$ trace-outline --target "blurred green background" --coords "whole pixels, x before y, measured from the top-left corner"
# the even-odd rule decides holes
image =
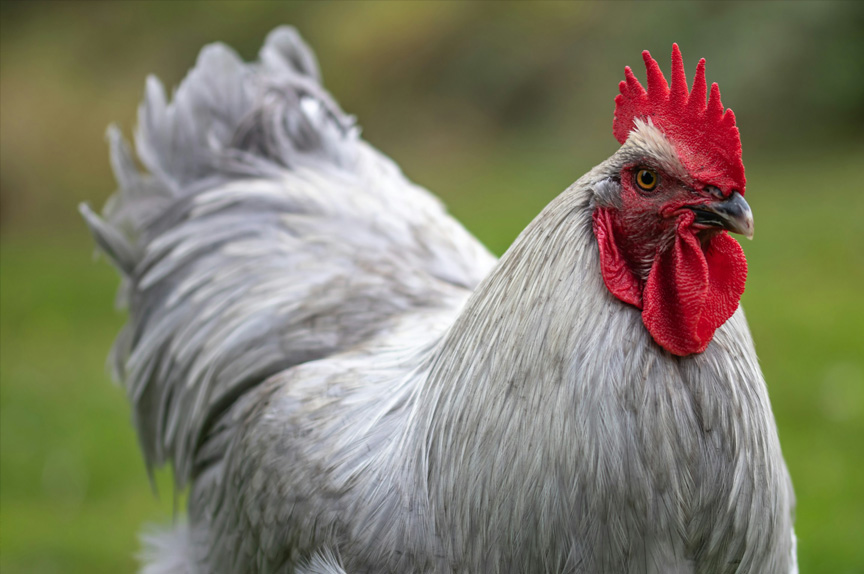
[[[154,497],[141,461],[123,392],[111,384],[103,360],[124,316],[111,307],[117,278],[105,261],[94,262],[90,240],[74,208],[85,199],[99,207],[114,189],[102,133],[110,121],[131,132],[145,76],[155,72],[170,87],[181,79],[203,44],[220,39],[252,59],[267,32],[278,24],[293,23],[317,52],[328,87],[347,112],[357,115],[366,138],[396,160],[411,178],[442,196],[456,216],[499,254],[549,200],[618,147],[611,133],[614,95],[626,64],[644,78],[640,50],[649,48],[667,72],[671,42],[679,42],[691,77],[699,56],[708,58],[708,78],[721,84],[725,104],[735,109],[742,135],[750,201],[756,217],[756,240],[744,244],[751,271],[744,302],[769,386],[784,450],[798,494],[797,528],[802,572],[864,573],[864,308],[861,295],[864,282],[864,137],[864,3],[539,3],[523,4],[399,3],[79,2],[2,2],[0,45],[0,239],[0,319],[0,570],[5,574],[24,572],[132,572],[142,523],[170,521],[175,503],[166,470],[157,476],[161,498]]]

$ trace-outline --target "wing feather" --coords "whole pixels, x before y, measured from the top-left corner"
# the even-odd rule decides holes
[[[321,87],[315,58],[293,29],[282,27],[269,34],[257,63],[244,64],[232,50],[219,44],[207,46],[169,104],[159,80],[148,78],[136,139],[137,154],[148,173],[139,173],[129,147],[115,127],[108,130],[112,162],[119,188],[100,218],[84,205],[81,210],[98,243],[122,273],[121,299],[129,304],[130,320],[114,346],[114,363],[132,401],[141,444],[149,467],[172,461],[178,486],[183,487],[192,475],[195,451],[221,413],[263,379],[286,368],[357,346],[378,333],[391,317],[420,308],[456,306],[496,261],[427,191],[410,183],[391,161],[361,140],[354,123]]]

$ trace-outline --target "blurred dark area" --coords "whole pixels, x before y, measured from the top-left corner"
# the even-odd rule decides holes
[[[797,526],[802,572],[864,572],[861,537],[864,520],[864,312],[860,294],[864,278],[864,193],[858,177],[864,153],[864,2],[291,2],[51,2],[3,0],[0,4],[0,373],[0,572],[133,572],[141,524],[171,520],[183,497],[174,501],[166,471],[156,476],[161,498],[154,498],[138,451],[123,391],[112,387],[103,361],[124,317],[110,306],[118,278],[104,261],[92,262],[92,244],[75,207],[84,200],[99,208],[115,189],[103,133],[111,122],[131,136],[146,75],[155,73],[169,89],[180,82],[203,45],[220,40],[253,60],[266,34],[279,24],[293,24],[317,53],[326,86],[345,111],[356,116],[366,139],[396,161],[411,179],[438,194],[461,221],[495,252],[502,253],[521,230],[555,195],[618,148],[611,132],[615,98],[627,64],[644,80],[641,50],[648,49],[668,75],[672,42],[679,43],[690,78],[700,57],[706,57],[708,81],[720,84],[725,105],[734,109],[741,132],[748,179],[747,196],[756,217],[756,240],[744,244],[750,270],[744,302],[768,384],[785,454],[799,500]]]
[[[614,97],[626,64],[643,73],[640,51],[646,49],[666,65],[673,40],[681,46],[690,75],[700,57],[706,57],[709,80],[720,83],[725,103],[734,109],[743,130],[744,155],[806,155],[809,150],[840,147],[862,139],[864,106],[864,4],[856,2],[608,3],[383,3],[79,2],[4,2],[2,20],[2,228],[78,225],[69,212],[82,199],[99,203],[113,188],[102,137],[106,124],[116,122],[128,133],[134,125],[135,108],[146,74],[156,73],[168,87],[178,84],[203,44],[219,40],[233,46],[244,58],[253,58],[265,33],[281,22],[294,24],[317,52],[327,85],[346,111],[357,116],[367,138],[399,161],[410,175],[455,157],[491,154],[503,147],[549,162],[574,161],[574,174],[607,156],[616,147],[610,131]]]

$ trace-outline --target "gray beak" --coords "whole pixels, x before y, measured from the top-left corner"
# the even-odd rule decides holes
[[[725,200],[688,208],[696,214],[695,222],[702,225],[720,228],[743,235],[749,239],[753,239],[754,229],[754,221],[750,207],[739,192],[734,192]]]

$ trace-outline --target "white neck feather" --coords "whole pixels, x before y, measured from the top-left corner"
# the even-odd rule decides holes
[[[481,568],[485,560],[503,564],[518,556],[525,571],[542,563],[555,572],[574,559],[574,548],[609,548],[609,556],[621,556],[621,549],[605,539],[613,531],[644,537],[646,529],[671,542],[640,550],[679,556],[688,552],[680,547],[707,534],[699,529],[724,528],[725,516],[710,525],[688,522],[708,505],[729,509],[727,497],[740,496],[721,470],[728,465],[742,465],[780,451],[764,385],[741,310],[720,329],[706,353],[679,359],[656,345],[642,324],[640,311],[615,299],[603,285],[592,227],[593,185],[603,179],[607,164],[600,165],[553,201],[524,231],[472,296],[437,350],[425,384],[416,397],[410,445],[419,492],[427,492],[447,554],[453,560],[470,560],[466,569]],[[781,462],[769,465],[772,483],[779,487],[786,480]],[[752,505],[784,505],[777,495]],[[482,557],[466,558],[472,547],[488,549]],[[596,527],[610,520],[622,521],[610,530]],[[599,571],[604,571],[604,556],[592,556]],[[745,453],[742,444],[754,445],[760,453]],[[746,496],[757,496],[749,483]],[[717,451],[706,457],[706,446]]]

